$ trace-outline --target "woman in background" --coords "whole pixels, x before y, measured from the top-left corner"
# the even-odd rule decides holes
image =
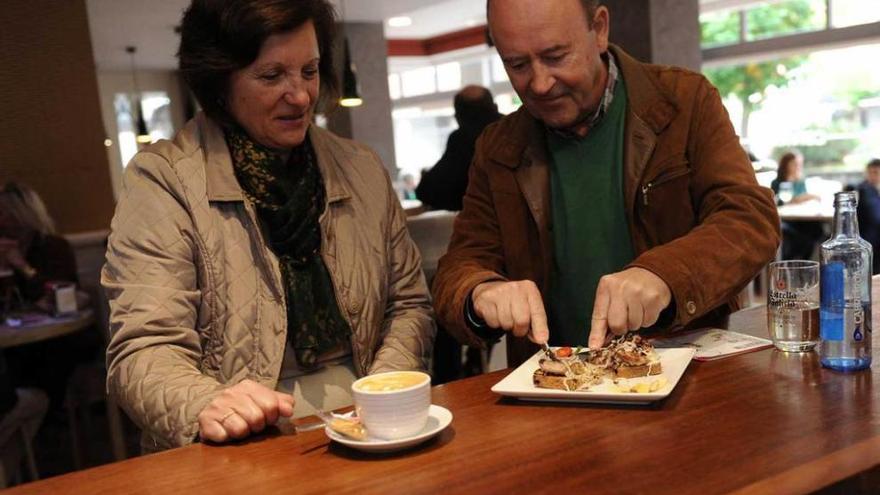
[[[44,284],[48,281],[58,281],[77,282],[77,268],[72,248],[64,238],[56,235],[54,222],[48,214],[44,204],[35,191],[25,186],[8,182],[0,193],[0,267],[4,266],[14,271],[16,284],[25,300],[36,302],[44,296]]]
[[[137,154],[127,168],[124,187],[114,216],[102,281],[111,304],[111,340],[108,350],[108,390],[144,432],[143,447],[148,451],[179,446],[201,439],[223,442],[261,431],[281,417],[311,415],[318,409],[334,409],[351,403],[350,385],[357,377],[383,370],[426,370],[436,328],[418,253],[406,230],[405,217],[385,168],[371,148],[336,136],[312,124],[320,94],[332,98],[336,86],[332,54],[336,15],[327,0],[193,0],[183,17],[179,54],[180,72],[204,110],[170,141],[160,141]]]
[[[796,151],[788,151],[780,157],[777,173],[777,177],[771,182],[771,188],[776,195],[778,204],[796,204],[813,200],[819,200],[819,196],[808,193],[803,169],[804,163],[802,154]]]
[[[788,151],[780,159],[776,177],[771,184],[771,188],[776,196],[778,205],[795,204],[820,200],[818,196],[807,191],[803,168],[804,162],[802,154],[796,151]],[[783,239],[782,244],[782,259],[786,260],[797,259],[811,259],[816,246],[825,236],[821,223],[809,221],[783,221],[782,226]]]
[[[9,183],[0,192],[0,269],[12,270],[15,288],[22,299],[11,304],[25,304],[25,310],[34,308],[47,312],[51,306],[45,288],[47,282],[64,282],[77,283],[77,267],[72,247],[64,238],[55,234],[54,223],[37,193],[26,186]],[[96,328],[90,327],[79,332],[62,337],[6,349],[4,353],[7,361],[9,379],[15,387],[35,387],[48,392],[52,409],[57,410],[62,406],[68,378],[77,364],[96,360],[101,346],[101,337]],[[78,297],[81,306],[87,301]]]

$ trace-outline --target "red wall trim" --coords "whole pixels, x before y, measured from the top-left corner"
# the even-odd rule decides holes
[[[487,40],[487,27],[483,25],[424,39],[387,39],[388,56],[427,56],[446,52],[468,47],[486,44]]]

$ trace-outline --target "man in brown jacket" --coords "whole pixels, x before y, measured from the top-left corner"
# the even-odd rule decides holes
[[[516,366],[535,351],[531,342],[599,347],[612,335],[647,328],[662,330],[725,325],[728,313],[738,308],[736,295],[774,255],[779,241],[779,222],[770,192],[756,183],[752,167],[737,138],[716,89],[700,75],[682,69],[641,64],[608,42],[609,12],[595,0],[489,0],[489,27],[512,84],[525,106],[487,129],[478,143],[463,209],[458,217],[448,253],[441,259],[434,285],[436,307],[441,323],[462,342],[478,346],[508,331],[508,363]]]

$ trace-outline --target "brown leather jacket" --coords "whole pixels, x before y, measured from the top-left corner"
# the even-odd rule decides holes
[[[725,325],[729,312],[738,308],[737,294],[775,254],[780,238],[778,217],[770,190],[757,185],[753,169],[734,131],[716,89],[701,75],[679,68],[642,64],[612,45],[626,85],[629,104],[625,126],[624,191],[627,218],[636,258],[628,267],[642,267],[660,276],[672,290],[675,316],[669,330]],[[523,108],[486,129],[478,143],[462,212],[458,216],[448,252],[440,261],[434,284],[435,307],[441,324],[464,344],[484,345],[465,323],[464,304],[475,285],[494,279],[533,280],[543,292],[552,262],[549,162],[542,125]],[[516,366],[535,352],[526,339],[508,339],[508,365]]]
[[[284,355],[287,330],[284,290],[277,257],[267,246],[252,205],[246,201],[236,179],[222,130],[201,113],[170,141],[163,140],[138,153],[127,167],[124,186],[113,221],[102,281],[110,302],[111,339],[107,351],[109,392],[144,432],[143,447],[149,451],[192,443],[198,431],[197,413],[224,389],[247,378],[275,389]],[[354,367],[359,375],[392,370],[426,370],[436,328],[418,251],[407,233],[405,216],[385,170],[374,151],[312,125],[309,134],[326,189],[326,207],[321,219],[321,253],[329,272],[341,311],[350,326]]]

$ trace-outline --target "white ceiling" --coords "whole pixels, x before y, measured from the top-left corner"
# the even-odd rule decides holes
[[[127,70],[130,66],[130,59],[125,50],[126,46],[133,45],[138,48],[136,62],[138,69],[168,69],[176,67],[175,55],[179,39],[173,28],[179,24],[182,13],[189,4],[189,0],[87,0],[87,5],[93,49],[98,70]],[[395,28],[385,26],[386,38],[426,38],[485,23],[485,3],[481,0],[345,0],[344,11],[346,20],[357,22],[383,22],[393,16],[409,16],[414,20],[410,27]],[[332,0],[341,16],[343,10],[339,0]]]
[[[125,52],[125,46],[134,45],[139,49],[135,60],[139,69],[171,69],[175,67],[178,36],[173,31],[190,0],[87,0],[87,4],[93,49],[98,70],[127,70],[130,66],[130,58]],[[485,23],[485,2],[481,0],[344,0],[344,6],[337,0],[331,0],[348,21],[361,22],[383,22],[394,16],[409,16],[414,21],[410,27],[392,28],[385,25],[386,38],[426,38]],[[728,8],[736,4],[745,4],[769,0],[699,0],[705,8]]]

